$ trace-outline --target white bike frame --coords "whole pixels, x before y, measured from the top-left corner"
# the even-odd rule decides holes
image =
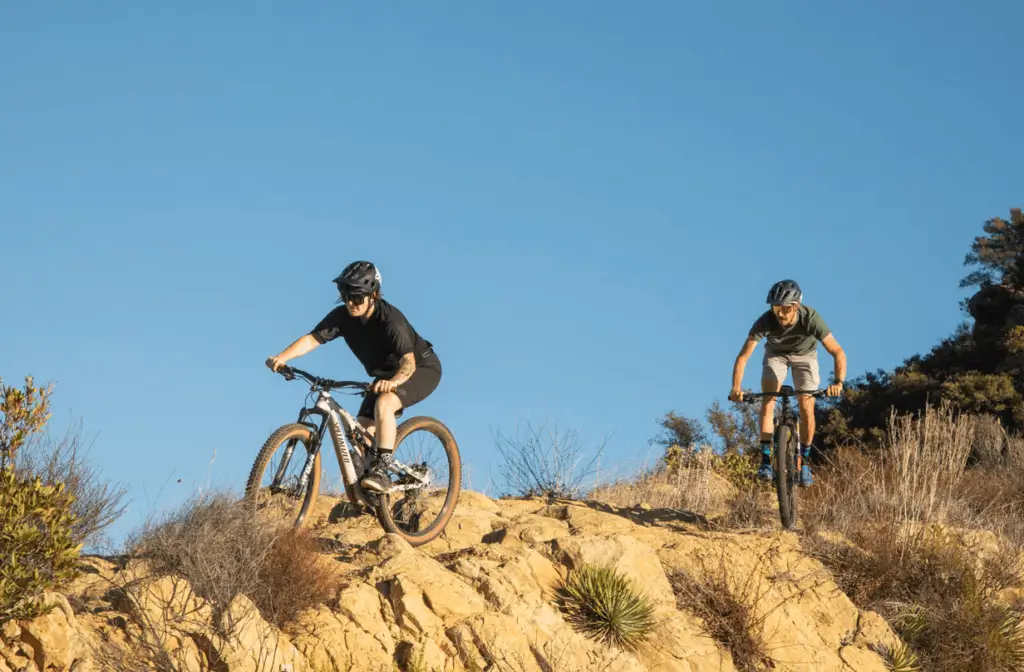
[[[330,436],[344,481],[349,486],[353,488],[361,501],[371,508],[375,505],[368,500],[358,483],[360,474],[365,468],[367,456],[363,452],[362,447],[348,438],[354,434],[364,439],[367,444],[373,445],[373,436],[351,414],[338,404],[327,390],[318,390],[317,402],[310,408],[303,408],[297,421],[313,430],[318,438],[316,449],[308,454],[305,465],[299,477],[297,495],[305,492],[316,455],[323,446],[326,431]],[[392,486],[387,493],[426,488],[430,484],[429,473],[421,476],[401,462],[394,460],[392,468],[411,478],[416,482]],[[288,446],[274,482],[279,482],[290,460],[294,445]],[[307,420],[309,415],[320,415],[323,419],[319,427]]]

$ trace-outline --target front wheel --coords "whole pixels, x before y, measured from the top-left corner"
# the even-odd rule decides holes
[[[781,523],[785,529],[792,529],[795,523],[796,513],[796,482],[798,471],[796,465],[796,458],[797,454],[793,429],[788,424],[782,424],[777,428],[775,436],[775,461],[774,468]]]
[[[450,430],[442,422],[427,416],[419,416],[408,419],[397,428],[394,458],[410,468],[419,475],[426,475],[429,480],[425,487],[402,490],[380,495],[379,504],[376,508],[378,520],[386,532],[398,534],[414,547],[428,543],[441,534],[452,516],[461,491],[461,461],[457,444]],[[402,476],[394,485],[413,481],[407,476]]]
[[[303,525],[319,494],[321,475],[321,465],[320,452],[315,446],[316,435],[305,425],[293,423],[281,427],[270,435],[254,461],[245,489],[245,499],[255,509],[294,521],[295,528]],[[312,469],[303,488],[299,484],[301,474],[312,453]]]

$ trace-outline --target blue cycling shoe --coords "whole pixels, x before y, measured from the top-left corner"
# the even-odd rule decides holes
[[[810,468],[807,464],[803,464],[801,470],[799,481],[799,485],[802,487],[807,487],[813,485],[813,477]]]
[[[773,467],[769,464],[761,464],[758,470],[757,475],[757,479],[764,481],[768,481],[772,480],[773,476]]]

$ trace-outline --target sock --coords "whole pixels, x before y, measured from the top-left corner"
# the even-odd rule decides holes
[[[382,468],[389,468],[393,463],[393,448],[378,448],[378,450],[374,466],[378,466]]]
[[[771,442],[762,441],[760,444],[761,452],[761,464],[764,465],[772,463],[770,457],[771,455]]]
[[[810,456],[810,452],[811,450],[812,444],[801,444],[801,453],[802,457],[807,458]]]

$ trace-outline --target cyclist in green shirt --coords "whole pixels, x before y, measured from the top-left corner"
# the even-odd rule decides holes
[[[772,286],[766,299],[771,309],[762,314],[752,326],[734,365],[730,401],[741,401],[743,397],[741,386],[743,374],[746,364],[760,340],[766,338],[765,353],[762,365],[761,387],[763,392],[777,392],[785,379],[788,369],[792,371],[794,388],[798,390],[817,390],[820,382],[816,347],[819,340],[834,359],[834,378],[827,390],[828,396],[840,396],[847,371],[845,353],[818,312],[802,302],[802,291],[794,280],[783,280]],[[798,395],[801,452],[803,459],[799,485],[808,486],[814,483],[807,459],[812,448],[815,429],[814,398],[809,395]],[[773,475],[770,457],[774,423],[775,398],[764,398],[760,411],[761,428],[760,443],[762,458],[757,477],[770,481]]]

